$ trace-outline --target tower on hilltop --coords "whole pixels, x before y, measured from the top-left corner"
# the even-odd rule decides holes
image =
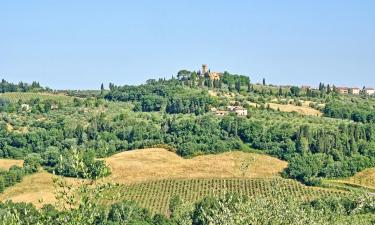
[[[202,67],[202,74],[204,74],[208,73],[208,68],[207,64],[203,64]]]

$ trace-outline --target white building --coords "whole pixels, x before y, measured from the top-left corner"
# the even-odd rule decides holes
[[[27,104],[22,104],[21,107],[22,111],[29,111],[31,107]]]
[[[366,88],[365,91],[366,94],[369,95],[375,95],[375,89],[371,88]]]
[[[236,109],[235,112],[238,116],[247,116],[248,114],[248,113],[247,109]]]
[[[360,93],[360,89],[358,88],[352,88],[351,91],[352,94],[355,95],[359,95]]]
[[[228,111],[236,113],[239,116],[247,116],[248,114],[248,113],[247,109],[242,108],[244,107],[238,106],[227,106]]]

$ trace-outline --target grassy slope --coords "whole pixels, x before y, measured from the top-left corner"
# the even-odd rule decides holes
[[[109,178],[118,183],[135,183],[153,180],[191,178],[268,178],[276,176],[287,166],[287,163],[270,156],[252,153],[246,153],[237,151],[224,153],[216,155],[208,155],[200,156],[190,159],[184,159],[172,152],[162,149],[143,149],[124,152],[112,156],[106,159],[107,164],[112,168],[112,174]]]
[[[324,182],[326,185],[334,187],[341,189],[346,189],[350,190],[355,189],[364,189],[369,191],[375,193],[375,168],[371,168],[360,172],[355,175],[351,177],[342,179],[326,180]]]
[[[45,204],[51,204],[56,201],[55,196],[55,190],[53,179],[57,177],[45,171],[41,171],[34,174],[24,177],[21,183],[19,183],[14,186],[7,188],[0,196],[0,200],[3,201],[11,200],[14,202],[23,202],[32,203],[39,207],[43,206]],[[71,178],[63,178],[68,182],[72,182],[77,179]]]
[[[7,170],[12,166],[15,165],[21,167],[23,166],[23,160],[7,159],[0,159],[0,169]]]
[[[277,193],[281,195],[290,195],[301,198],[306,198],[339,193],[328,190],[307,187],[295,181],[281,178],[278,174],[286,167],[287,163],[269,156],[253,153],[246,153],[237,151],[214,155],[199,156],[192,159],[184,159],[169,151],[162,149],[145,149],[125,152],[114,155],[105,160],[113,170],[112,176],[103,179],[100,183],[120,183],[114,190],[109,190],[108,196],[112,197],[118,194],[120,199],[132,199],[154,212],[167,213],[167,209],[170,198],[175,194],[179,195],[186,201],[193,202],[207,195],[222,195],[229,192],[235,192],[249,196],[270,195]],[[45,203],[55,203],[53,175],[42,171],[24,178],[21,183],[7,189],[0,196],[0,201],[11,200],[17,202],[30,202],[40,207]],[[66,179],[73,183],[76,179]]]
[[[303,115],[312,116],[320,116],[323,114],[320,111],[305,105],[299,106],[294,105],[290,104],[285,104],[287,105],[272,103],[268,103],[265,105],[269,105],[270,108],[275,110],[279,110],[283,112],[296,112]]]

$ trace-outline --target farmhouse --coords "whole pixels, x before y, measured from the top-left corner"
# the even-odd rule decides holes
[[[236,113],[239,116],[247,116],[248,114],[248,113],[247,109],[242,108],[244,107],[238,106],[227,106],[228,111]]]
[[[360,93],[360,88],[358,88],[354,87],[356,88],[351,88],[351,94],[355,95],[359,95]]]
[[[375,89],[371,88],[366,88],[365,91],[366,94],[369,95],[375,95]]]
[[[219,116],[223,116],[228,115],[228,111],[221,110],[217,110],[219,111],[216,111],[216,115]]]
[[[211,108],[211,112],[212,112],[217,116],[224,116],[229,114],[229,112],[224,110],[219,110],[216,108]]]
[[[349,92],[349,88],[345,87],[337,87],[336,89],[338,93],[343,94],[348,94]]]
[[[223,116],[228,115],[231,111],[239,116],[246,116],[248,115],[248,111],[242,107],[240,106],[227,106],[227,110],[219,110],[215,108],[212,108],[211,111],[212,112],[216,115],[219,116]]]

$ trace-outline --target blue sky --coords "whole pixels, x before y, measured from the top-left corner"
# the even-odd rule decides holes
[[[312,1],[262,1],[178,0],[101,1],[87,0],[42,1],[0,0],[0,77],[14,82],[38,80],[43,84],[55,89],[67,88],[76,89],[86,89],[99,88],[101,83],[115,82],[117,84],[139,84],[150,78],[169,77],[180,69],[199,70],[201,63],[207,63],[212,71],[227,71],[250,76],[251,80],[257,82],[265,77],[267,82],[275,84],[308,84],[316,86],[320,81],[341,86],[375,86],[375,1],[318,0]]]

